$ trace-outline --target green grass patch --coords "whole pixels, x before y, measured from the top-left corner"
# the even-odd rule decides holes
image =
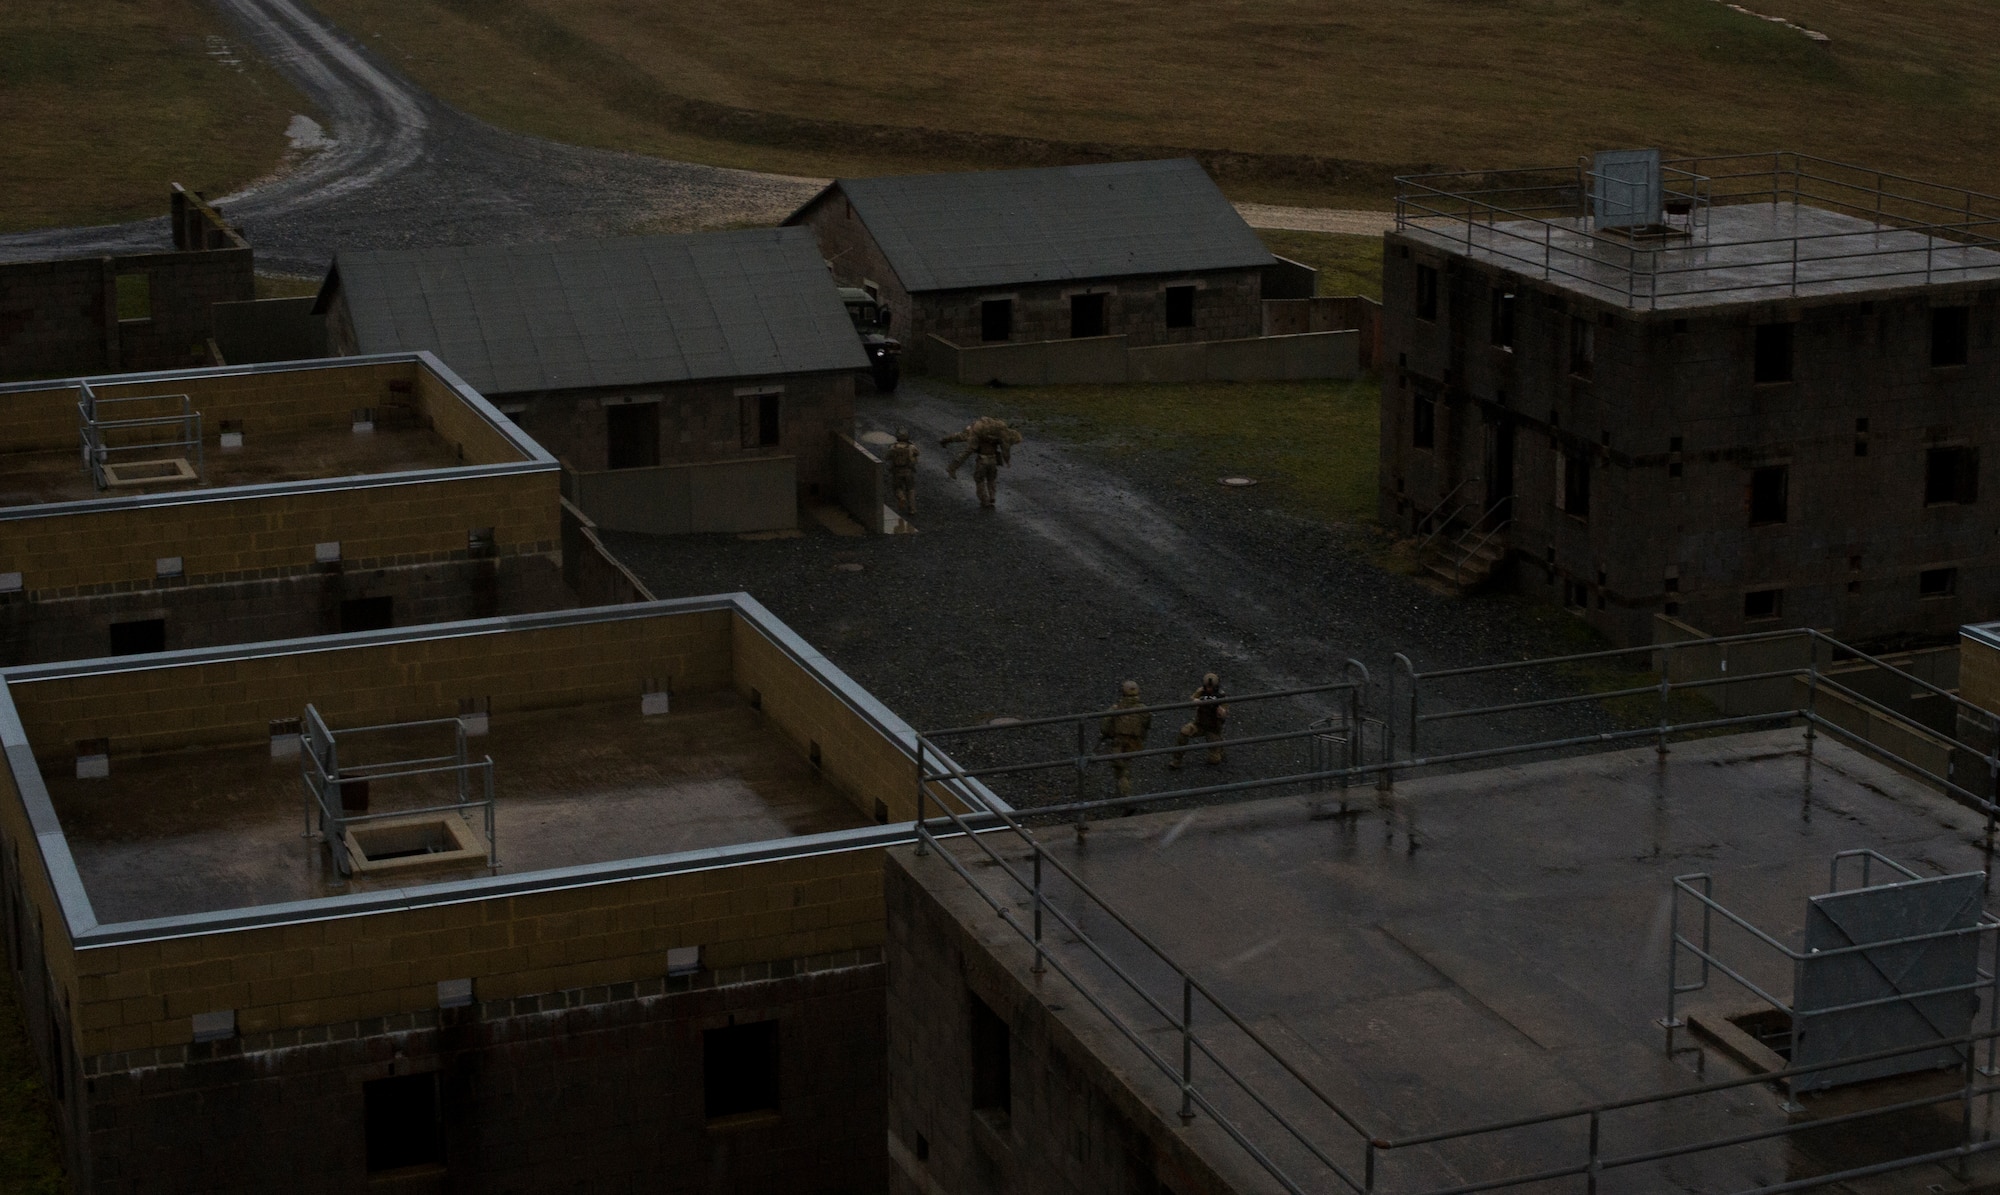
[[[292,114],[309,111],[301,97],[246,46],[212,6],[199,0],[102,0],[87,4],[55,0],[11,0],[0,5],[0,114],[6,142],[0,146],[0,232],[56,225],[88,224],[162,215],[172,181],[217,197],[276,169],[288,148],[284,130]]]
[[[255,275],[255,299],[291,298],[315,296],[324,279],[289,275],[260,273]]]
[[[1188,488],[1237,496],[1336,524],[1373,524],[1376,504],[1380,383],[1366,377],[1359,380],[1274,383],[1204,383],[982,388],[958,387],[965,400],[1011,420],[1031,442],[1043,435],[1116,457],[1147,455],[1170,457],[1182,466]],[[1257,488],[1225,491],[1218,479],[1238,475],[1257,479]]]
[[[1317,292],[1322,295],[1361,295],[1380,301],[1382,288],[1382,258],[1383,242],[1381,237],[1278,230],[1259,230],[1258,234],[1270,252],[1319,269]]]
[[[29,1053],[14,989],[10,980],[0,978],[0,1190],[15,1195],[59,1195],[69,1189],[62,1168],[59,1142],[54,1129],[52,1105]]]

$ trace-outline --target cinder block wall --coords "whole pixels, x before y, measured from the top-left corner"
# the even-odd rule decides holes
[[[1962,623],[1988,616],[2000,593],[2000,503],[1987,496],[2000,446],[2000,417],[1983,397],[2000,385],[2000,289],[1988,284],[1945,284],[1781,302],[1732,302],[1657,311],[1626,310],[1478,264],[1392,233],[1385,240],[1380,512],[1385,523],[1407,531],[1463,483],[1456,500],[1484,504],[1500,424],[1513,428],[1513,583],[1524,593],[1556,602],[1581,585],[1584,617],[1617,642],[1645,642],[1655,614],[1668,613],[1714,635],[1813,624],[1850,639],[1949,635]],[[1973,503],[1925,505],[1925,469],[1931,447],[1980,447],[1987,484]],[[1753,376],[1755,328],[1769,323],[1793,328],[1792,381],[1758,384]],[[1930,365],[1931,310],[1938,307],[1968,308],[1968,363]],[[1788,468],[1787,517],[1783,523],[1749,525],[1752,470],[1769,464]],[[1586,519],[1555,506],[1559,453],[1591,463],[1590,510]],[[1492,345],[1492,295],[1515,294],[1513,347]],[[1438,271],[1438,319],[1414,317],[1418,268]],[[1587,378],[1571,371],[1571,347],[1580,321],[1591,329],[1595,359]],[[1919,573],[1940,567],[1958,570],[1954,593],[1920,597]],[[1434,444],[1418,448],[1411,439],[1414,403],[1433,401]],[[1746,619],[1745,593],[1782,590],[1776,618]]]
[[[898,1195],[944,1191],[974,1195],[1225,1195],[1267,1188],[1245,1173],[1219,1174],[1189,1141],[1231,1149],[1220,1131],[1199,1120],[1189,1128],[1169,1127],[1135,1089],[1133,1079],[1107,1064],[1106,1050],[1125,1056],[1124,1042],[1108,1024],[1087,1043],[1051,1009],[1086,1007],[1052,971],[1039,986],[1022,979],[1031,951],[1017,939],[996,951],[992,944],[1005,928],[987,934],[967,925],[998,926],[990,911],[942,862],[912,858],[905,847],[888,852],[884,885],[887,916],[890,1190]],[[972,1001],[976,996],[1009,1027],[1011,1106],[1006,1115],[973,1108]]]
[[[1106,335],[1125,335],[1133,347],[1255,337],[1262,334],[1261,271],[1249,270],[1201,274],[1165,275],[1110,280],[992,288],[988,290],[931,292],[916,295],[912,335],[935,335],[960,346],[974,347],[984,343],[981,338],[981,305],[984,298],[1013,298],[1011,342],[1069,339],[1071,335],[1071,293],[1106,293]],[[1165,323],[1165,287],[1195,284],[1194,326],[1169,329]]]
[[[92,383],[101,398],[186,394],[203,417],[203,435],[213,440],[225,420],[241,423],[247,440],[261,434],[350,427],[355,409],[391,406],[400,393],[404,402],[425,370],[414,360],[351,365],[333,363],[312,367],[140,381]],[[78,442],[77,390],[70,385],[0,392],[0,452],[61,449],[74,450]],[[496,463],[523,459],[511,446],[487,459],[470,459],[474,450],[494,453],[490,440],[467,436],[447,436],[467,441],[470,463]],[[444,389],[433,377],[434,391]]]
[[[296,717],[307,702],[315,703],[332,724],[367,724],[457,716],[460,698],[486,697],[494,714],[638,697],[645,679],[670,679],[676,690],[709,691],[732,684],[732,611],[712,610],[532,628],[499,629],[373,644],[336,643],[319,650],[16,681],[11,686],[27,735],[51,766],[59,766],[76,739],[109,738],[113,755],[186,746],[255,743],[268,737],[270,720]]]
[[[540,444],[578,471],[591,472],[609,468],[606,399],[633,398],[659,402],[658,460],[663,466],[769,455],[795,456],[801,497],[832,499],[835,490],[830,441],[834,433],[849,435],[853,432],[855,380],[852,373],[819,373],[681,383],[674,385],[538,395],[529,399],[527,409],[514,417],[516,423]],[[736,391],[767,385],[780,387],[781,442],[774,446],[745,445],[744,400]]]
[[[853,803],[864,818],[878,818],[875,802],[881,801],[880,821],[899,822],[915,819],[915,762],[902,746],[884,736],[816,678],[800,669],[755,625],[739,617],[733,627],[735,662],[734,685],[747,700],[754,692],[767,717],[807,756],[817,744],[823,773]],[[938,806],[930,806],[930,816],[939,816]]]
[[[23,507],[21,517],[0,520],[0,572],[19,571],[30,597],[61,597],[108,587],[145,588],[156,586],[158,559],[181,556],[184,584],[236,581],[312,570],[316,543],[340,541],[344,558],[358,567],[370,561],[399,564],[466,557],[471,529],[492,528],[496,554],[554,553],[559,546],[559,475],[551,470],[498,476],[455,476],[268,495],[162,496],[157,504],[45,514]]]
[[[250,248],[239,246],[215,249],[0,264],[0,380],[184,367],[206,363],[205,345],[212,332],[211,304],[254,299],[254,267]],[[134,273],[147,277],[151,308],[145,317],[120,320],[117,303],[117,277]]]
[[[1962,634],[1959,640],[1959,692],[1963,699],[1988,711],[2000,713],[2000,650],[1980,638]]]

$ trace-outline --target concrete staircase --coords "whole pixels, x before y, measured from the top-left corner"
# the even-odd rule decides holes
[[[1489,581],[1507,554],[1509,524],[1503,523],[1494,528],[1482,531],[1476,523],[1438,537],[1433,541],[1424,561],[1424,573],[1463,594],[1475,592]]]

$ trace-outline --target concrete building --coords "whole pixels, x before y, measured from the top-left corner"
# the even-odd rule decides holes
[[[1185,159],[1052,168],[837,180],[786,220],[812,230],[833,274],[844,285],[865,287],[885,304],[904,343],[928,368],[937,354],[932,338],[956,349],[1114,336],[1133,348],[1259,338],[1264,331],[1265,276],[1281,267],[1198,164]]]
[[[335,354],[432,351],[564,463],[572,496],[586,513],[610,528],[659,531],[750,531],[793,526],[800,503],[833,501],[835,436],[851,434],[855,375],[868,367],[856,331],[807,233],[765,229],[585,242],[338,254],[314,306]]]
[[[1438,575],[1467,584],[1497,572],[1517,591],[1565,603],[1618,642],[1644,641],[1654,614],[1670,614],[1714,635],[1767,626],[1815,625],[1864,641],[1946,639],[1959,624],[1989,616],[2000,597],[2000,505],[1980,487],[1981,459],[2000,431],[2000,199],[1789,154],[1652,164],[1646,210],[1614,202],[1621,179],[1570,169],[1402,179],[1397,230],[1385,238],[1380,510],[1384,523],[1432,539]]]
[[[636,597],[642,591],[597,549],[586,519],[564,509],[556,461],[429,354],[396,354],[376,358],[162,372],[0,386],[0,664],[80,659],[545,610]]]
[[[1994,847],[1985,749],[1868,704],[1867,691],[1930,689],[1920,678],[1875,664],[1867,677],[1826,667],[1855,657],[1812,631],[1699,642],[1645,655],[1671,680],[1657,728],[1609,718],[1598,754],[1553,758],[1545,727],[1518,707],[1451,700],[1467,673],[1587,708],[1596,700],[1558,660],[1415,673],[1355,707],[1326,691],[1289,742],[1242,740],[1231,752],[1262,779],[1210,789],[1172,785],[1158,755],[1135,762],[1136,798],[1038,810],[1011,829],[891,850],[886,881],[891,1191],[1129,1195],[1347,1191],[1403,1195],[1473,1191],[1981,1190],[1998,1180],[1990,1044],[2000,1025],[1993,962],[2000,921],[1987,906]],[[1480,751],[1430,763],[1408,753],[1420,723],[1444,716],[1476,729]],[[1040,782],[991,743],[992,783],[1002,797]],[[1378,719],[1394,724],[1395,758],[1346,737]],[[1995,715],[1937,690],[1992,741]],[[1991,626],[1986,660],[1965,665],[2000,677]]]
[[[0,918],[32,1045],[58,1104],[75,1189],[89,1192],[458,1191],[869,1192],[885,1183],[882,846],[907,837],[914,810],[910,730],[745,595],[393,629],[154,656],[0,669]]]
[[[177,368],[210,363],[214,303],[252,302],[255,288],[252,248],[205,200],[174,183],[170,207],[171,250],[115,256],[0,263],[0,381]]]

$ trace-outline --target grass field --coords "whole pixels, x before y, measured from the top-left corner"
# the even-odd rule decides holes
[[[295,92],[270,68],[249,54],[204,0],[8,0],[0,5],[0,220],[0,232],[61,224],[99,223],[166,213],[171,181],[216,196],[275,169],[286,150],[285,128],[292,114],[305,110]]]
[[[969,388],[931,382],[937,389],[958,389],[970,400],[1024,426],[1031,435],[1048,435],[1113,456],[1172,455],[1178,460],[1190,486],[1214,491],[1221,476],[1243,475],[1257,479],[1256,501],[1337,524],[1372,524],[1375,511],[1379,384],[1370,378],[1351,382],[1237,383]]]
[[[1382,282],[1382,238],[1376,237],[1270,230],[1260,230],[1258,234],[1270,252],[1319,269],[1318,293],[1322,295],[1362,295],[1380,301]]]
[[[29,1058],[12,981],[0,976],[0,1191],[13,1195],[58,1195],[68,1189],[63,1177],[58,1146],[51,1118],[53,1108]]]
[[[1829,46],[1709,0],[1393,0],[1373,5],[1305,0],[1109,0],[1084,7],[1054,0],[883,0],[861,7],[773,0],[323,0],[319,6],[445,98],[501,124],[568,140],[813,173],[1035,158],[1034,142],[1193,148],[1330,159],[1357,164],[1346,174],[1296,170],[1280,161],[1224,162],[1223,172],[1237,198],[1381,200],[1388,169],[1428,163],[1451,166],[1559,164],[1595,148],[1651,143],[1695,154],[1790,148],[2000,191],[2000,42],[1992,0],[1759,0],[1747,5],[1829,34]]]

